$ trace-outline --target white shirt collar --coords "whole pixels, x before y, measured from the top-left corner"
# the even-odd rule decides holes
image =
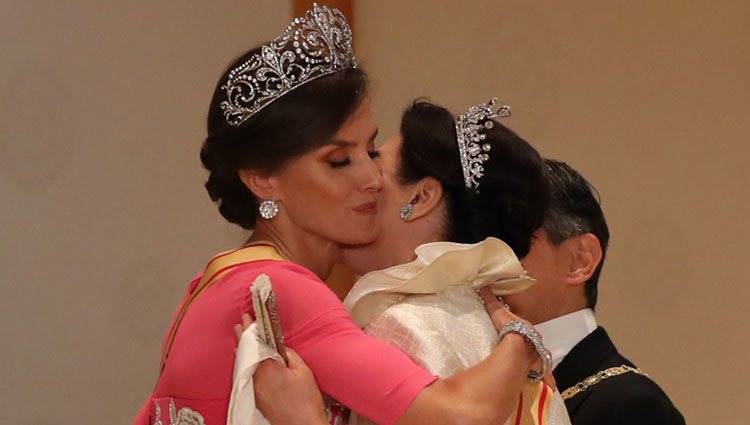
[[[593,310],[587,308],[537,324],[535,327],[542,336],[544,344],[550,351],[552,355],[553,365],[553,369],[558,365],[577,344],[596,329],[597,325]]]

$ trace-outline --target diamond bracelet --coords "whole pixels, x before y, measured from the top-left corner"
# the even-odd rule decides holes
[[[550,369],[552,361],[550,352],[544,347],[540,334],[530,325],[521,321],[515,320],[508,323],[502,327],[499,333],[499,341],[507,334],[512,332],[520,335],[527,339],[535,348],[542,362],[542,370],[530,370],[527,377],[529,381],[534,382],[540,381],[546,372]]]

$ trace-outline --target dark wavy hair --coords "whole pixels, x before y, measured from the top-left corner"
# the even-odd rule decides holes
[[[446,109],[424,100],[416,100],[403,112],[401,123],[402,142],[398,178],[401,184],[414,183],[426,177],[433,177],[443,185],[446,208],[444,236],[446,240],[463,243],[474,243],[489,237],[496,237],[508,243],[520,259],[529,252],[533,232],[541,227],[549,201],[549,184],[543,159],[531,145],[508,128],[496,121],[493,128],[483,130],[486,135],[484,142],[492,145],[488,160],[484,162],[485,174],[481,179],[478,192],[465,187],[457,144],[454,115]]]
[[[246,229],[254,229],[256,220],[258,203],[255,197],[239,178],[239,169],[250,168],[270,172],[276,171],[290,160],[326,144],[351,114],[357,110],[368,90],[367,74],[360,68],[341,70],[307,83],[278,98],[239,126],[230,125],[226,120],[220,105],[227,97],[222,85],[226,82],[230,71],[261,50],[257,47],[245,53],[230,64],[217,83],[208,111],[207,130],[208,134],[203,143],[200,154],[201,162],[209,174],[205,187],[211,199],[218,204],[220,212],[225,219]]]

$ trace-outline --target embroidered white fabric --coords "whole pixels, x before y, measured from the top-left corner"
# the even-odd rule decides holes
[[[451,287],[439,294],[410,296],[389,308],[365,327],[366,333],[397,347],[409,355],[414,361],[427,370],[442,378],[446,378],[461,370],[476,365],[489,355],[492,349],[497,343],[497,333],[475,291],[469,286]],[[547,425],[569,425],[570,421],[563,401],[559,392],[555,391],[548,413]]]
[[[514,253],[503,243],[495,239],[472,245],[463,245],[443,243],[431,244],[429,258],[419,258],[413,263],[366,275],[353,289],[344,304],[353,308],[351,312],[356,321],[360,315],[372,316],[369,312],[357,311],[377,304],[379,313],[369,320],[364,327],[365,332],[402,350],[413,360],[428,371],[442,378],[446,378],[461,370],[474,366],[487,357],[498,341],[497,333],[476,292],[473,277],[480,275],[487,282],[509,282],[504,289],[497,283],[493,285],[496,291],[511,292],[526,288],[528,284],[518,285],[525,275]],[[559,392],[555,391],[549,410],[546,424],[551,425],[570,425],[568,414]],[[404,293],[404,288],[414,288],[410,283],[417,276],[426,274],[432,277],[433,282],[422,282],[417,290]],[[448,263],[439,259],[450,252],[454,258]],[[438,273],[425,273],[425,269],[439,267]],[[357,424],[368,423],[357,417]],[[368,302],[360,303],[366,296],[371,298]],[[417,262],[424,267],[413,267]],[[503,267],[491,267],[502,263]],[[402,281],[394,285],[394,279]]]

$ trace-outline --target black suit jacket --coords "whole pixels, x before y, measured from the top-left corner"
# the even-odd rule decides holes
[[[565,403],[573,425],[586,425],[631,424],[636,425],[665,424],[684,425],[686,421],[664,392],[656,383],[647,377],[634,373],[627,373],[622,375],[608,378],[569,399]],[[558,388],[562,391],[578,383],[587,377],[607,368],[624,365],[635,366],[618,352],[616,348],[603,328],[599,327],[574,347],[553,372]]]

